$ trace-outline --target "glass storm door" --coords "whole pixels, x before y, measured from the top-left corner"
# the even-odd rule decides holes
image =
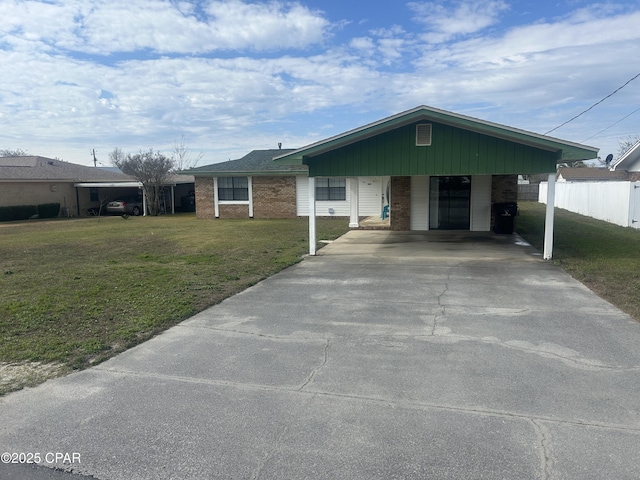
[[[471,176],[443,176],[441,177],[430,177],[429,220],[429,229],[454,230],[470,230],[470,214],[471,180]]]

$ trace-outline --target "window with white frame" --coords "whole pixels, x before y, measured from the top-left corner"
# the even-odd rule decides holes
[[[248,186],[248,177],[218,177],[218,199],[221,201],[249,201]]]
[[[316,178],[316,201],[331,201],[333,200],[342,201],[346,200],[346,178]]]

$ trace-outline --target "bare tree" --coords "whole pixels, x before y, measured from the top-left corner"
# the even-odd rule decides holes
[[[629,135],[619,140],[619,145],[617,153],[617,158],[621,157],[628,151],[637,143],[640,141],[640,135]]]
[[[580,160],[577,161],[567,162],[559,165],[559,167],[572,168],[586,168],[590,165],[587,165],[584,161]]]
[[[115,147],[114,150],[109,153],[109,158],[112,164],[116,166],[118,166],[119,163],[123,162],[126,158],[126,156],[122,150],[121,148]]]
[[[17,149],[13,150],[9,149],[0,149],[0,157],[14,157],[29,156],[29,154],[25,151],[21,149]]]
[[[114,160],[114,156],[110,155],[110,157],[116,166],[124,173],[130,175],[143,184],[142,185],[147,201],[147,206],[150,215],[158,215],[160,212],[160,201],[162,197],[164,185],[168,183],[171,176],[175,170],[175,165],[173,159],[167,157],[158,152],[154,152],[152,148],[147,151],[141,151],[137,154],[133,155],[129,154],[123,159],[119,157]]]
[[[185,141],[184,135],[182,135],[179,142],[176,142],[172,157],[177,171],[194,168],[203,157],[203,153],[193,154],[186,144]]]

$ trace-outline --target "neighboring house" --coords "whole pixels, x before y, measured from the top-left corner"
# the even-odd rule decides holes
[[[62,213],[77,216],[85,214],[87,209],[99,206],[101,192],[97,187],[79,188],[75,186],[78,182],[87,182],[93,184],[106,182],[127,186],[112,189],[109,193],[115,196],[137,192],[137,185],[133,185],[134,179],[119,172],[113,172],[97,168],[84,166],[39,156],[22,156],[18,157],[0,157],[0,206],[6,206],[51,203],[60,203]]]
[[[611,165],[611,170],[616,172],[620,171],[624,171],[628,173],[631,181],[640,181],[640,141],[639,141]]]
[[[383,216],[385,203],[389,205],[390,222],[388,228],[395,230],[457,229],[489,232],[495,222],[493,204],[517,201],[517,179],[519,174],[547,174],[555,181],[556,164],[596,158],[598,149],[430,107],[421,106],[292,151],[269,151],[254,170],[237,168],[243,158],[224,171],[224,162],[183,172],[196,176],[197,213],[200,218],[223,218],[228,214],[259,217],[309,215],[310,232],[315,232],[315,216],[328,213],[323,204],[325,195],[338,194],[349,200],[350,227],[360,227],[360,217],[370,215],[360,190],[374,180],[380,185],[380,197],[376,199],[377,215]],[[270,204],[276,196],[289,208],[285,211]],[[304,204],[293,204],[304,197],[303,184],[308,198]],[[310,238],[310,251],[315,254],[315,239]],[[273,163],[267,156],[274,156]]]
[[[555,187],[555,206],[563,209],[625,227],[640,228],[640,141],[613,164],[610,169],[590,168],[560,169],[558,175],[558,183]],[[540,203],[547,203],[547,183],[540,183],[539,199]]]
[[[20,156],[18,157],[0,157],[0,206],[27,205],[50,203],[60,203],[62,215],[85,216],[93,209],[99,208],[101,201],[110,200],[137,194],[141,185],[133,178],[118,171],[80,165],[39,156]],[[174,179],[184,183],[181,191],[186,195],[193,190],[193,178],[181,176]],[[177,185],[173,182],[172,187]]]
[[[557,182],[581,182],[604,181],[625,181],[629,180],[629,175],[623,171],[613,171],[606,168],[599,168],[589,167],[577,168],[561,167],[558,169]]]

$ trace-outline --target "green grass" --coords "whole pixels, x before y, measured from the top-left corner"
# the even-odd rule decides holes
[[[308,250],[308,223],[306,219],[276,220],[197,220],[193,214],[156,217],[111,217],[16,223],[0,226],[0,361],[5,365],[34,364],[61,365],[61,372],[82,368],[104,360],[154,335],[204,309],[299,261]],[[347,220],[317,219],[318,239],[334,239],[348,230]],[[0,394],[34,383],[25,374],[23,380],[0,382]]]
[[[553,261],[574,277],[600,296],[640,321],[640,230],[622,227],[573,213],[560,209],[556,209],[554,234]],[[533,202],[522,202],[520,206],[520,215],[516,221],[516,229],[521,236],[541,251],[543,246],[545,205]]]

